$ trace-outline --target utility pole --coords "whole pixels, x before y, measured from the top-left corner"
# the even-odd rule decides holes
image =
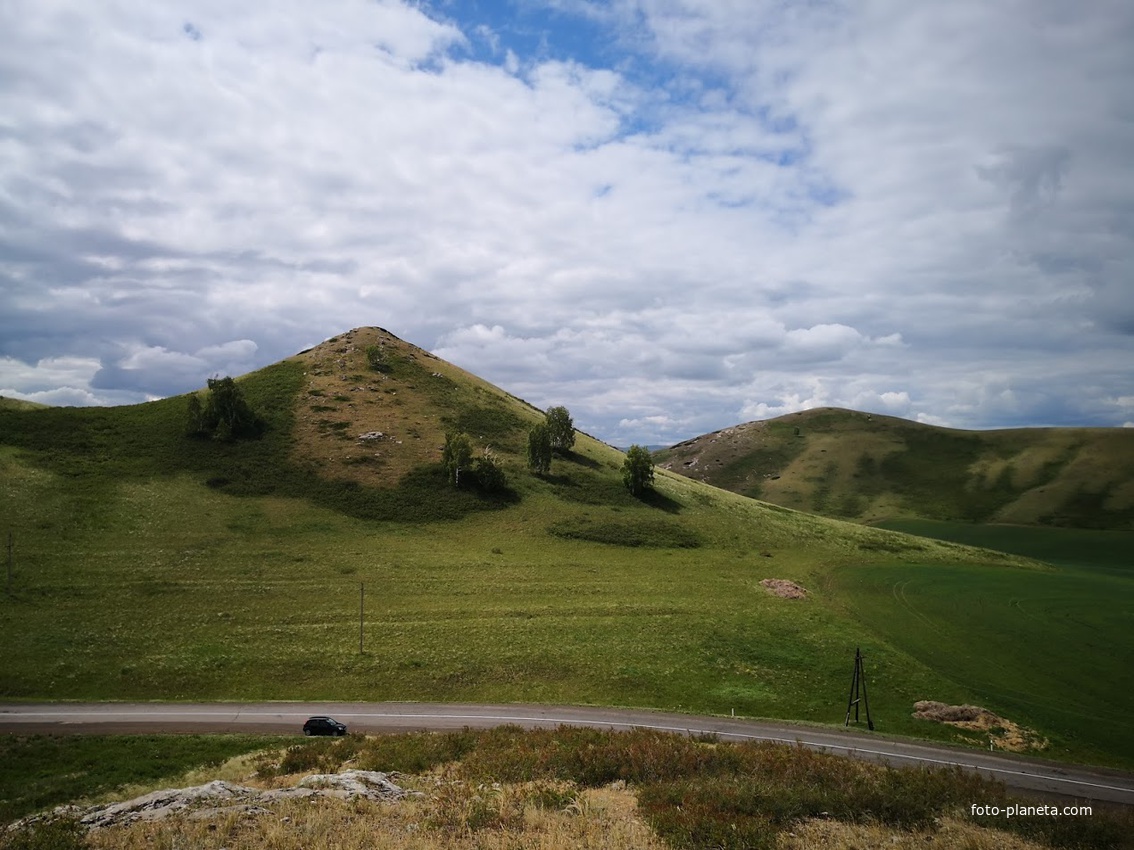
[[[862,653],[860,648],[856,647],[855,665],[848,702],[846,717],[844,726],[849,726],[852,707],[854,712],[856,725],[859,721],[859,706],[860,702],[864,705],[867,719],[868,729],[874,731],[874,725],[870,715]]]
[[[359,651],[360,655],[363,654],[364,628],[364,583],[360,581],[360,609],[359,632]]]

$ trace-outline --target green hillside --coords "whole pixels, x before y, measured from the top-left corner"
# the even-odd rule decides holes
[[[26,409],[34,409],[46,407],[47,406],[37,403],[8,397],[4,396],[0,396],[0,410],[9,409],[17,410]]]
[[[986,523],[990,522],[1104,529],[1134,529],[1134,429],[1102,428],[1043,428],[961,432],[890,417],[826,408],[740,425],[677,444],[655,456],[661,466],[711,485],[794,509],[865,522],[901,517]]]
[[[1,699],[293,699],[498,701],[629,705],[840,724],[856,645],[868,653],[874,719],[883,732],[971,742],[958,730],[911,718],[912,703],[921,699],[984,704],[1048,738],[1047,756],[1134,765],[1134,730],[1095,722],[1099,713],[1132,708],[1127,672],[1134,638],[1116,610],[1109,655],[1083,655],[1072,680],[1042,665],[1042,646],[1025,643],[1012,658],[1036,661],[1013,685],[1031,700],[1001,699],[987,683],[988,658],[952,658],[946,669],[919,636],[883,627],[888,596],[874,594],[876,576],[964,571],[964,592],[1021,587],[1060,570],[1017,557],[794,512],[659,470],[654,494],[635,500],[620,483],[621,453],[585,435],[541,477],[526,471],[526,430],[542,416],[534,407],[379,329],[363,327],[237,381],[265,426],[259,438],[226,443],[186,436],[187,396],[120,408],[0,409],[0,532],[14,539],[12,591],[0,597]],[[491,446],[508,476],[507,489],[490,494],[450,486],[440,461],[445,432],[453,428],[469,433],[477,453]],[[1092,669],[1098,684],[1070,714],[1030,711],[1077,681]],[[1099,641],[1098,627],[1054,614],[1051,634],[1069,648]],[[993,617],[969,623],[968,640],[1013,642],[1013,636]],[[809,591],[806,599],[792,601],[768,593],[761,580],[794,580]],[[1117,576],[1098,606],[1121,606],[1129,579]],[[867,584],[849,578],[866,567]]]

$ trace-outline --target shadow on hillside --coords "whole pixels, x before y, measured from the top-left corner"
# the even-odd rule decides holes
[[[641,502],[651,507],[673,514],[679,513],[683,507],[680,503],[664,494],[652,489],[648,489],[638,498]]]
[[[591,469],[598,469],[602,466],[599,461],[593,459],[577,453],[572,450],[564,452],[556,452],[557,456],[568,462]]]

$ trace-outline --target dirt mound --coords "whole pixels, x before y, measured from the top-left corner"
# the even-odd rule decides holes
[[[931,700],[922,700],[914,704],[914,718],[944,723],[959,729],[987,733],[990,744],[1004,750],[1019,752],[1045,749],[1048,745],[1048,741],[1035,732],[982,707],[970,705],[951,705]],[[983,741],[966,736],[969,741],[984,743]]]
[[[807,590],[793,581],[781,579],[764,579],[759,583],[764,587],[772,594],[783,598],[792,599],[806,599],[808,594]]]

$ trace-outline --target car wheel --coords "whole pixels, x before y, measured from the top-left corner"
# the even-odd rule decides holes
[[[311,736],[312,733],[310,729],[305,728],[304,731],[305,736]]]

